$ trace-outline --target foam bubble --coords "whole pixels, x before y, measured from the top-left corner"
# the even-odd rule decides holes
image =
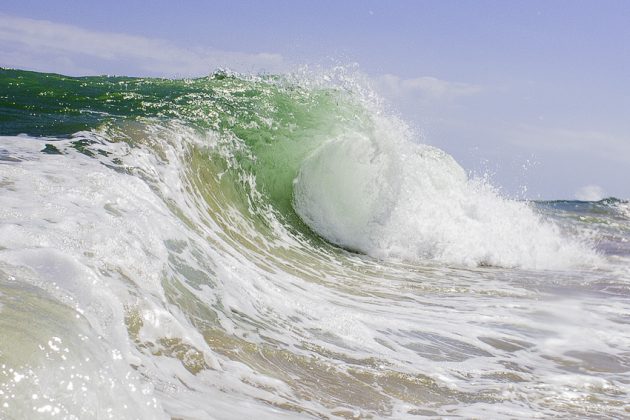
[[[322,145],[304,161],[294,183],[294,209],[315,232],[335,244],[379,258],[398,258],[412,261],[430,259],[466,266],[485,265],[551,269],[596,263],[597,256],[578,239],[565,237],[556,226],[537,215],[526,203],[504,199],[486,182],[468,178],[462,167],[449,155],[440,149],[410,141],[409,132],[400,121],[380,115],[372,115],[372,130],[349,132]]]

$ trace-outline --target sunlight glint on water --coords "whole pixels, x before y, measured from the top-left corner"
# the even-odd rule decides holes
[[[395,417],[424,416],[516,418],[560,416],[621,418],[630,415],[629,290],[630,221],[624,201],[520,203],[502,199],[490,186],[468,177],[451,157],[434,148],[417,144],[403,122],[385,113],[371,91],[341,69],[324,76],[254,78],[225,74],[188,81],[117,78],[71,78],[1,69],[0,83],[8,94],[0,100],[4,119],[0,124],[0,418],[216,418]]]

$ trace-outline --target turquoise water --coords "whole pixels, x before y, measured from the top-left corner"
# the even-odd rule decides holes
[[[246,76],[224,72],[193,80],[92,77],[79,78],[0,69],[0,409],[1,418],[282,418],[485,417],[496,418],[573,417],[628,417],[630,278],[630,204],[625,200],[524,202],[506,199],[484,181],[469,176],[446,152],[420,143],[405,123],[389,113],[376,94],[357,78],[342,71],[286,76]]]

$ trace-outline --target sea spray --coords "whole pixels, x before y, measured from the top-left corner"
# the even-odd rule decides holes
[[[344,134],[327,141],[305,159],[294,182],[294,207],[302,219],[316,232],[335,244],[379,258],[400,258],[413,261],[433,259],[453,264],[537,268],[556,268],[597,265],[598,258],[584,240],[566,238],[552,222],[542,220],[527,204],[502,198],[491,185],[479,179],[470,179],[450,155],[434,147],[416,143],[403,122],[380,112],[373,112],[356,128],[352,127]]]
[[[628,220],[623,212],[626,202],[514,202],[503,199],[487,184],[469,178],[447,153],[418,143],[411,129],[384,109],[377,96],[358,78],[344,71],[299,76],[245,76],[223,72],[191,81],[100,77],[78,78],[1,69],[0,130],[0,418],[249,418],[316,418],[446,416],[507,418],[540,416],[623,417],[627,412],[628,353]],[[593,251],[579,244],[585,235],[599,254],[597,267],[589,263]]]

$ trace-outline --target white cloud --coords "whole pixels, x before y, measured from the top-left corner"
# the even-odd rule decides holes
[[[626,162],[630,162],[630,139],[617,136],[610,133],[588,130],[576,130],[523,125],[507,135],[513,144],[524,147],[542,150],[585,153],[590,155],[608,159]]]
[[[467,83],[447,81],[433,77],[427,76],[409,79],[404,79],[392,74],[387,74],[377,78],[376,82],[379,88],[385,93],[394,96],[402,96],[412,94],[419,94],[434,99],[448,99],[458,97],[474,95],[483,91],[481,86]]]
[[[70,25],[0,14],[0,66],[26,68],[43,71],[57,71],[73,74],[102,73],[118,68],[138,74],[147,75],[180,76],[199,76],[207,74],[219,67],[228,67],[235,70],[254,72],[262,71],[275,72],[282,70],[285,65],[281,55],[268,53],[253,53],[231,52],[199,47],[183,48],[168,41],[118,33],[97,32]]]
[[[604,190],[600,186],[592,184],[593,185],[587,185],[579,189],[575,194],[575,198],[582,201],[598,201],[602,199],[606,196]]]

